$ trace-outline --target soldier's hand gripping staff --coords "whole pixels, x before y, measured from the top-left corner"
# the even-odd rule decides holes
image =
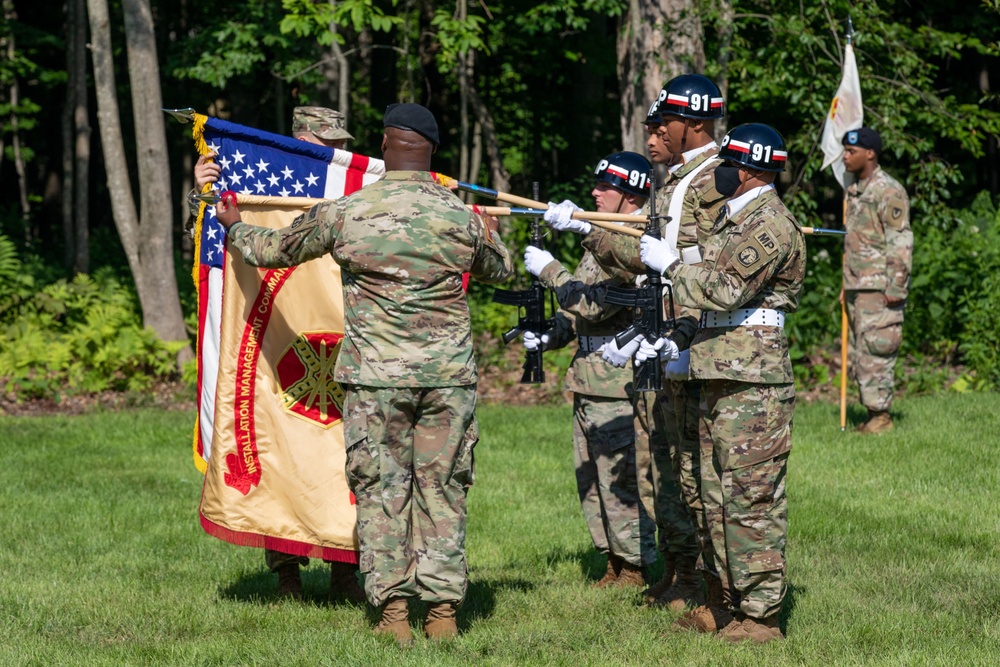
[[[494,290],[492,300],[497,303],[517,306],[519,310],[518,324],[502,335],[503,343],[508,344],[524,333],[526,353],[521,383],[532,384],[545,382],[542,356],[544,345],[535,345],[533,340],[529,342],[528,334],[542,336],[552,325],[552,320],[545,317],[545,289],[536,274],[531,274],[531,285],[528,290],[517,291],[498,288]],[[532,237],[529,248],[534,247],[543,252],[542,239],[540,231],[539,218],[534,217]],[[537,199],[537,181],[533,195]]]

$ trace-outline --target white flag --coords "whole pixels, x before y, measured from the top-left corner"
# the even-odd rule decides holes
[[[842,142],[843,136],[847,131],[860,128],[863,124],[863,110],[859,77],[853,47],[849,42],[845,49],[844,67],[841,81],[830,107],[820,144],[825,154],[822,169],[832,165],[834,174],[840,184],[844,186],[845,169],[841,158],[844,152]]]

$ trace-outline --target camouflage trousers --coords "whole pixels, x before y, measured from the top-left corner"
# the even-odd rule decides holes
[[[705,517],[701,494],[700,426],[701,383],[697,381],[684,381],[666,380],[663,394],[659,402],[663,416],[664,427],[668,435],[667,441],[673,479],[679,489],[681,498],[688,511],[699,550],[699,567],[714,572],[715,568],[712,555],[711,536]]]
[[[632,403],[626,399],[598,397],[574,393],[574,459],[578,492],[583,512],[595,547],[602,553],[611,553],[636,566],[651,564],[657,559],[654,523],[639,502],[636,471],[635,435]]]
[[[724,586],[741,600],[740,611],[758,620],[779,613],[785,593],[785,550],[787,534],[787,501],[785,491],[786,464],[791,445],[791,432],[794,407],[794,384],[760,385],[728,380],[704,380],[702,389],[701,448],[702,495],[705,515],[711,535],[715,565]]]
[[[466,494],[473,481],[473,449],[479,437],[475,417],[476,385],[454,387],[414,388],[345,387],[345,437],[347,445],[346,476],[357,501],[360,568],[365,577],[365,592],[370,603],[377,607],[391,598],[413,597],[430,602],[462,602],[467,589],[467,566],[464,547],[466,530]]]
[[[676,430],[671,431],[664,422],[664,400],[672,403],[664,392],[635,392],[633,399],[636,449],[636,465],[640,500],[646,512],[653,518],[658,530],[658,549],[663,553],[678,556],[697,558],[699,549],[690,515],[673,471],[673,462],[671,458],[671,442],[676,440]]]
[[[884,293],[873,291],[851,291],[844,292],[849,320],[849,342],[850,348],[849,376],[858,383],[861,402],[866,408],[875,411],[887,411],[891,407],[894,389],[894,367],[902,340],[903,306],[886,307]]]

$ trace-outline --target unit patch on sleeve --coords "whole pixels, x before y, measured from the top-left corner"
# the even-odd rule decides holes
[[[753,275],[761,268],[769,263],[777,255],[773,254],[767,254],[761,241],[755,236],[740,245],[733,257],[732,265],[740,276],[746,279]],[[773,241],[769,236],[769,240]]]
[[[778,248],[777,244],[770,234],[767,230],[762,230],[753,235],[753,238],[757,240],[767,255],[772,255],[777,252]]]
[[[902,197],[894,196],[887,201],[886,206],[886,211],[888,215],[887,223],[893,228],[898,230],[901,229],[906,219],[908,207],[906,202]]]

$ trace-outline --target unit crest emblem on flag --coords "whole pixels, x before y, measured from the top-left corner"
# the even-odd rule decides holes
[[[293,415],[312,422],[325,429],[341,422],[344,397],[344,389],[334,381],[334,369],[344,334],[331,332],[302,332],[286,349],[276,368],[285,410]]]

